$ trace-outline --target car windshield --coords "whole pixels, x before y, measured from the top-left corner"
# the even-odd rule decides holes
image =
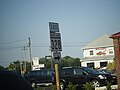
[[[112,72],[108,71],[110,70],[101,69],[98,71],[105,73],[112,74]]]
[[[99,73],[91,68],[86,67],[83,69],[89,73],[95,74]]]

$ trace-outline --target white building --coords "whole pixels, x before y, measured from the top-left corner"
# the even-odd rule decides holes
[[[108,63],[113,61],[114,57],[114,52],[113,41],[110,37],[109,39],[109,35],[105,35],[101,37],[90,43],[83,48],[82,47],[83,53],[83,59],[81,61],[81,66],[86,66],[95,68],[106,67],[106,66]]]

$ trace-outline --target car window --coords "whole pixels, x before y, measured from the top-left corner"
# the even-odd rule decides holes
[[[47,70],[43,70],[43,76],[44,76],[48,75],[48,71]]]
[[[82,72],[86,72],[84,70],[80,69],[74,69],[74,74],[77,75],[82,75],[84,73]]]
[[[31,71],[33,72],[29,72],[29,76],[34,76],[38,75],[38,72],[36,71]]]
[[[74,74],[73,69],[65,69],[64,72],[65,75],[73,75]]]
[[[39,73],[39,76],[42,76],[42,71],[40,69],[38,73]]]
[[[48,75],[53,75],[53,71],[49,70],[48,71]]]
[[[86,72],[94,74],[95,74],[99,73],[91,68],[86,67],[84,68],[83,68]]]

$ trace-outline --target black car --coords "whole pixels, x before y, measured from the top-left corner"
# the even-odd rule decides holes
[[[91,82],[93,86],[94,87],[98,87],[102,85],[103,85],[107,84],[105,83],[111,80],[111,78],[110,74],[100,73],[99,73],[91,68],[87,67],[65,67],[67,68],[62,68],[60,71],[60,86],[61,90],[65,89],[70,81],[71,82],[74,84],[78,84],[79,86],[83,86],[83,84],[85,84],[87,82]]]
[[[17,73],[12,71],[7,71],[3,70],[5,71],[0,71],[0,83],[1,81],[0,86],[0,90],[34,90],[31,86],[24,78],[24,77]]]
[[[117,82],[117,75],[116,74],[111,72],[111,71],[104,69],[98,69],[97,71],[100,73],[110,74],[112,79],[111,78],[111,83],[114,84],[118,83]]]
[[[55,80],[55,75],[53,70],[45,69],[40,69],[42,70],[30,71],[25,74],[25,76],[26,80],[33,86],[31,87],[35,87],[37,85],[42,86],[46,86],[54,84]]]

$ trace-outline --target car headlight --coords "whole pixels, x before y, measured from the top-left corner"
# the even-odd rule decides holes
[[[106,77],[101,75],[97,76],[101,79],[106,79]]]

